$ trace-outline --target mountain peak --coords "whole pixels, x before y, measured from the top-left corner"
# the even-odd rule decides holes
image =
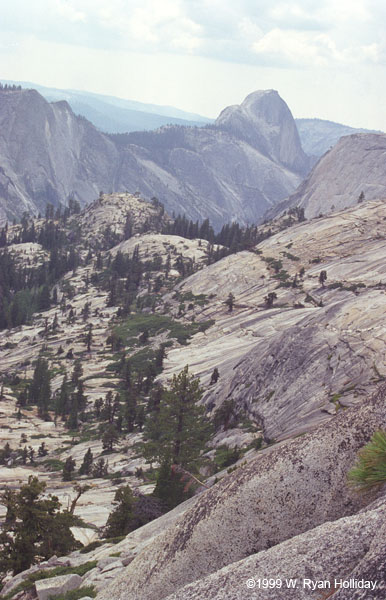
[[[283,164],[291,170],[296,172],[305,173],[308,168],[308,160],[302,149],[295,122],[289,109],[276,90],[258,90],[248,95],[240,105],[229,106],[222,111],[215,123],[217,127],[228,130],[237,137],[245,141],[267,156]]]

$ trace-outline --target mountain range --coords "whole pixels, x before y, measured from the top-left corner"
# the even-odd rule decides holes
[[[200,126],[212,122],[212,119],[196,114],[187,112],[174,107],[145,103],[91,92],[68,89],[59,89],[44,86],[30,82],[3,80],[3,84],[20,85],[25,89],[36,89],[48,102],[55,102],[65,100],[70,106],[75,114],[85,117],[100,130],[107,133],[123,133],[133,131],[156,129],[164,125],[175,124],[190,126]]]
[[[43,213],[48,202],[56,206],[67,204],[69,196],[77,199],[82,206],[93,201],[102,192],[138,191],[145,198],[157,197],[170,213],[184,213],[189,219],[203,221],[208,217],[216,229],[231,221],[237,221],[241,224],[255,223],[289,208],[301,206],[307,216],[314,216],[355,204],[362,192],[369,199],[383,196],[386,180],[383,157],[385,144],[385,134],[367,132],[316,119],[294,120],[287,105],[273,89],[251,93],[241,104],[225,108],[214,122],[203,126],[169,125],[150,131],[134,131],[127,133],[105,134],[83,116],[76,115],[66,100],[48,102],[37,90],[12,90],[8,88],[0,91],[0,220],[20,218],[24,212],[34,214]],[[89,102],[90,109],[102,106],[107,119],[105,108],[127,111],[128,104],[137,110],[138,104],[114,98],[68,91],[68,101]],[[163,108],[150,105],[139,105],[149,112],[140,111],[147,119]],[[62,90],[45,89],[45,93],[57,98],[64,94]],[[317,162],[310,173],[310,169],[320,153],[333,145]],[[163,107],[165,113],[181,114],[175,108]],[[196,116],[183,113],[187,118]]]
[[[0,123],[2,130],[0,145],[0,218],[20,218],[24,211],[36,214],[43,211],[47,202],[56,206],[66,203],[69,196],[74,196],[83,206],[95,199],[101,191],[138,191],[146,198],[157,197],[171,213],[184,213],[193,220],[209,218],[216,228],[234,219],[242,224],[256,222],[268,208],[292,194],[308,170],[309,162],[302,149],[292,115],[285,103],[274,90],[250,94],[241,105],[227,108],[214,123],[205,127],[185,127],[172,125],[153,131],[110,135],[104,134],[83,117],[76,116],[66,101],[49,103],[35,90],[2,90],[0,96]]]

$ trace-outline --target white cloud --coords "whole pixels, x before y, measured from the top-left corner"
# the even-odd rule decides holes
[[[86,16],[84,12],[78,10],[73,4],[68,1],[64,0],[56,0],[55,7],[57,11],[59,16],[71,22],[86,22]]]
[[[332,62],[345,62],[348,56],[347,52],[338,50],[335,43],[329,35],[323,33],[313,34],[306,32],[283,30],[275,28],[268,33],[261,39],[257,42],[253,44],[252,48],[256,55],[268,62],[272,62],[278,65],[307,66],[319,66],[323,67],[327,66]]]

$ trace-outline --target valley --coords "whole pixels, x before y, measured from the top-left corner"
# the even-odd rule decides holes
[[[2,487],[16,490],[34,474],[68,509],[78,493],[76,486],[86,486],[75,504],[73,534],[86,548],[42,564],[41,570],[67,565],[69,571],[86,566],[78,586],[92,586],[98,598],[200,598],[205,594],[212,598],[237,597],[240,581],[257,560],[264,573],[291,571],[293,548],[308,548],[307,563],[313,570],[315,550],[325,543],[324,568],[334,571],[337,560],[345,577],[366,557],[369,543],[377,555],[385,496],[362,497],[348,488],[345,479],[358,451],[377,428],[385,427],[384,394],[386,339],[384,320],[385,294],[386,206],[383,200],[364,201],[342,211],[306,220],[296,211],[255,229],[250,245],[240,241],[239,252],[213,240],[213,230],[202,228],[209,239],[175,235],[173,221],[159,202],[148,203],[136,194],[103,194],[84,210],[73,204],[73,215],[53,214],[6,228],[3,252],[9,253],[20,271],[37,272],[43,266],[52,275],[48,306],[37,310],[24,322],[0,330],[1,426],[6,451],[0,468]],[[202,387],[199,404],[214,426],[198,479],[206,485],[194,484],[194,495],[160,517],[114,541],[103,540],[103,533],[118,489],[128,485],[136,493],[149,497],[156,488],[156,472],[142,452],[159,386],[168,387],[187,365]],[[51,392],[46,404],[30,401],[38,358],[47,364]],[[39,568],[35,566],[5,583],[3,598],[28,598],[17,587]],[[333,557],[329,540],[336,534],[350,540],[351,546]],[[53,279],[60,254],[73,261],[73,267]],[[93,467],[86,476],[78,473],[87,452],[92,451]],[[20,319],[13,303],[1,307],[8,320]],[[69,481],[64,480],[65,466],[70,456],[75,462]],[[52,231],[60,242],[58,256],[49,241]],[[110,446],[105,435],[110,423],[116,432]]]

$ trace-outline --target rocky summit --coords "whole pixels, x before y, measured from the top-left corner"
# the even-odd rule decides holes
[[[321,217],[306,218],[299,208],[263,225],[244,228],[231,223],[216,234],[209,224],[171,216],[158,199],[148,202],[137,193],[99,194],[83,209],[73,200],[63,212],[50,208],[43,218],[24,217],[21,223],[0,228],[0,428],[2,432],[0,517],[3,530],[0,542],[1,599],[95,598],[102,600],[157,600],[323,598],[370,600],[386,599],[384,542],[386,501],[384,477],[360,492],[353,482],[352,468],[369,445],[377,443],[386,428],[386,341],[385,316],[386,280],[386,204],[381,197],[363,201]],[[44,522],[51,546],[31,524],[27,536],[20,514],[31,516],[22,498],[30,497],[36,523]],[[29,550],[21,556],[13,542],[20,538]]]
[[[286,104],[276,92],[258,92],[249,96],[240,107],[225,109],[214,126],[198,127],[167,126],[155,131],[110,135],[102,133],[83,117],[76,116],[66,101],[49,103],[35,90],[5,90],[0,90],[0,124],[3,132],[0,144],[0,220],[20,218],[24,212],[36,215],[44,213],[47,203],[62,207],[71,196],[83,206],[93,200],[101,192],[137,191],[147,199],[158,198],[170,213],[183,213],[193,220],[209,218],[218,230],[224,223],[235,221],[245,224],[255,222],[266,210],[287,197],[296,189],[307,170],[308,160],[301,148],[294,120]]]

